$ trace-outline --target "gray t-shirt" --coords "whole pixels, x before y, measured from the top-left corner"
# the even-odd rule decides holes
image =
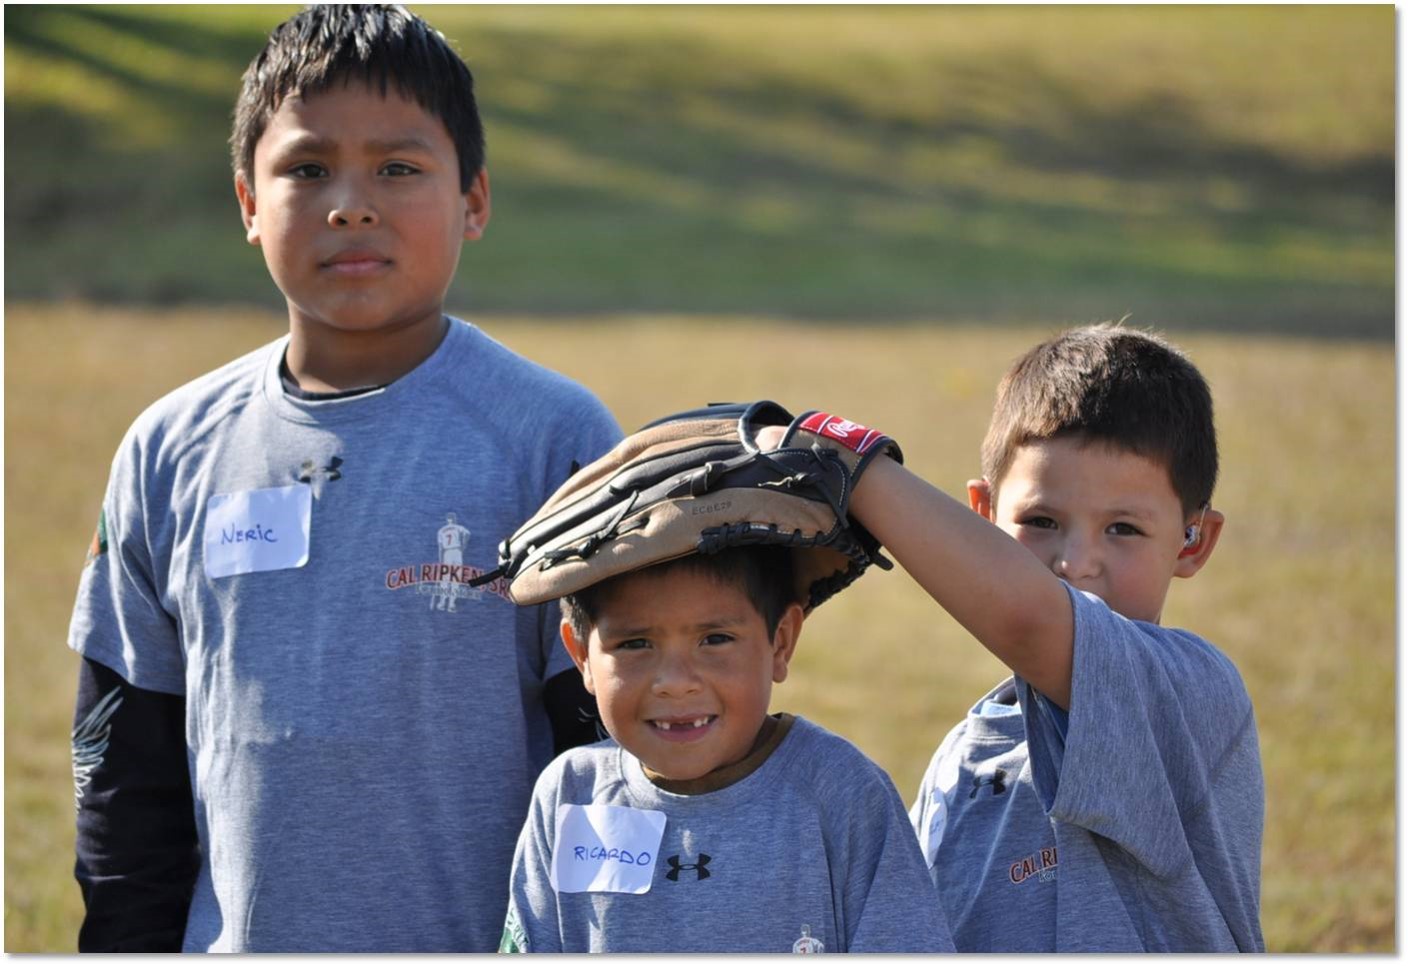
[[[530,952],[790,952],[806,930],[830,952],[952,952],[952,939],[897,792],[883,771],[845,740],[799,717],[766,761],[743,780],[706,794],[684,795],[663,791],[647,778],[638,760],[610,740],[559,756],[540,776],[515,855],[505,947]],[[550,880],[561,806],[593,804],[664,813],[663,836],[654,850],[647,892],[556,892]]]
[[[1020,679],[1005,681],[981,700],[939,746],[910,813],[961,951],[1263,951],[1259,904],[1264,791],[1255,723],[1249,697],[1235,666],[1209,643],[1188,632],[1122,618],[1093,595],[1070,591],[1076,618],[1070,720]],[[1014,688],[1021,708],[1009,703]]]
[[[68,645],[141,688],[186,696],[186,732],[202,864],[187,922],[186,951],[492,951],[500,938],[513,845],[538,771],[551,757],[551,733],[541,699],[544,680],[572,666],[559,642],[555,607],[516,608],[498,583],[470,589],[468,579],[496,566],[496,546],[568,476],[573,461],[588,463],[619,439],[619,428],[600,402],[579,385],[518,356],[471,325],[453,319],[441,344],[423,364],[383,389],[343,399],[306,402],[284,394],[278,372],[286,337],[170,393],[137,418],[114,460],[102,515],[108,546],[83,572]]]

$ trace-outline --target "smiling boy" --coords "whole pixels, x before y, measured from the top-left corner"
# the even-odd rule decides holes
[[[698,559],[690,565],[662,566],[571,599],[562,639],[582,672],[587,688],[597,696],[604,726],[620,745],[631,750],[645,768],[672,781],[691,781],[743,760],[765,730],[776,728],[776,720],[767,717],[772,684],[784,682],[802,621],[801,606],[790,602],[777,614],[781,601],[765,601],[766,614],[753,604],[746,592],[724,580],[707,580],[710,568]],[[755,554],[775,570],[786,565],[777,556]]]
[[[1199,573],[1218,542],[1225,517],[1209,506],[1218,469],[1211,395],[1200,373],[1181,353],[1157,337],[1115,326],[1094,326],[1066,332],[1028,351],[1004,376],[983,450],[983,478],[968,483],[970,511],[887,458],[878,459],[856,488],[851,512],[940,604],[1014,673],[977,702],[937,749],[911,813],[960,951],[1262,951],[1259,901],[1264,792],[1254,715],[1248,694],[1233,663],[1200,636],[1159,625],[1170,583]]]
[[[791,548],[747,546],[670,558],[672,533],[633,529],[609,550],[586,550],[580,571],[545,565],[538,576],[563,598],[562,640],[596,699],[611,740],[564,753],[543,771],[517,845],[502,952],[942,952],[954,949],[949,931],[899,796],[883,771],[847,741],[800,717],[768,713],[773,685],[785,680],[804,620]],[[642,478],[625,466],[634,455],[662,437],[677,446],[667,424],[660,437],[635,434],[563,486],[553,504],[579,504],[582,490],[601,486],[626,495]],[[695,501],[686,492],[660,511],[664,520],[678,509],[684,531]],[[616,573],[618,553],[639,555],[637,568]],[[752,524],[782,523],[754,514]],[[720,499],[705,492],[697,505]]]
[[[78,942],[83,951],[492,951],[500,936],[512,851],[535,777],[556,748],[595,738],[578,672],[557,645],[555,608],[518,609],[501,594],[472,589],[469,581],[495,564],[495,539],[620,436],[612,417],[584,388],[518,356],[442,308],[464,242],[481,238],[490,218],[490,191],[471,73],[441,35],[399,6],[312,6],[278,27],[244,76],[232,137],[236,192],[245,229],[288,303],[289,335],[171,393],[139,416],[118,450],[70,629],[69,645],[83,656],[74,731],[78,876],[87,909]]]

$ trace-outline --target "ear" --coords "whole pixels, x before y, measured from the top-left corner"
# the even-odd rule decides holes
[[[773,683],[782,683],[787,677],[789,663],[794,652],[805,616],[800,604],[794,603],[787,608],[779,622],[773,638]]]
[[[489,179],[487,168],[482,167],[476,175],[468,191],[464,196],[466,206],[465,217],[464,239],[472,242],[481,238],[490,218],[491,210]]]
[[[242,221],[246,229],[246,235],[248,243],[256,246],[260,245],[260,237],[256,214],[256,204],[253,186],[243,170],[236,172],[234,180],[235,191],[240,206]]]
[[[1226,517],[1219,511],[1208,509],[1201,516],[1200,520],[1188,521],[1199,525],[1196,542],[1180,551],[1175,565],[1174,576],[1187,578],[1195,575],[1203,566],[1211,555],[1218,541]]]
[[[587,659],[588,648],[587,643],[578,639],[569,621],[563,620],[560,624],[560,635],[565,648],[581,674],[585,688],[590,693],[595,695],[590,663]]]
[[[971,508],[989,521],[993,521],[992,490],[991,485],[987,479],[983,478],[967,480],[967,491]]]

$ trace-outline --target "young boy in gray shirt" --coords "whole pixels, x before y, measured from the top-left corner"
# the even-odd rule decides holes
[[[960,951],[1262,951],[1259,898],[1264,791],[1253,708],[1234,664],[1192,632],[1159,626],[1170,582],[1198,574],[1217,544],[1225,517],[1209,506],[1218,466],[1210,391],[1194,365],[1162,339],[1118,327],[1094,326],[1065,333],[1028,351],[1003,378],[983,451],[984,477],[967,485],[971,511],[885,458],[877,459],[856,488],[851,512],[943,607],[1014,672],[979,701],[938,748],[911,814]]]
[[[444,313],[443,301],[464,244],[482,236],[491,212],[482,133],[470,72],[442,35],[400,6],[311,6],[279,26],[246,72],[232,136],[236,189],[248,241],[259,246],[288,307],[289,334],[171,393],[139,416],[117,452],[68,637],[82,659],[73,739],[79,880],[87,909],[77,942],[81,951],[493,951],[500,935],[512,849],[535,777],[555,749],[579,740],[580,676],[557,645],[555,608],[517,609],[498,584],[470,586],[494,562],[497,537],[544,499],[578,463],[591,461],[620,437],[613,418],[589,392]]]
[[[803,619],[790,548],[737,546],[714,553],[693,553],[605,577],[569,577],[553,593],[564,594],[562,640],[595,697],[611,740],[560,755],[540,776],[515,852],[502,952],[952,952],[950,932],[900,799],[886,774],[849,742],[801,718],[767,714],[772,685],[785,679]],[[567,484],[553,500],[571,503],[576,480],[626,481],[621,466],[641,447],[637,433]],[[651,544],[668,536],[645,525],[591,559],[604,563],[635,552],[660,561]],[[706,516],[729,507],[729,497],[689,498],[687,494],[658,512]],[[597,554],[593,539],[553,555]]]

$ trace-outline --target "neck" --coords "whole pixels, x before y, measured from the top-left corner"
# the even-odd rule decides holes
[[[332,334],[325,326],[305,323],[296,318],[291,319],[289,345],[285,360],[289,374],[300,388],[315,393],[335,392],[371,386],[387,385],[414,369],[434,352],[448,331],[448,319],[440,312],[407,326],[369,331],[338,331]]]

